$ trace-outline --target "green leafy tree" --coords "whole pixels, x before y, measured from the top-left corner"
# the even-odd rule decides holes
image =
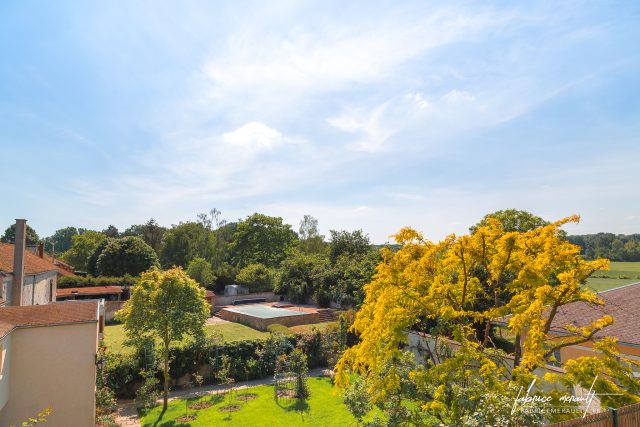
[[[295,396],[299,399],[303,399],[309,397],[309,390],[306,382],[308,371],[307,357],[300,348],[296,348],[290,354],[281,354],[278,359],[277,364],[277,370],[281,373],[293,373],[295,376]]]
[[[118,276],[131,275],[136,276],[150,268],[159,266],[158,257],[154,250],[141,239],[137,237],[130,236],[112,240],[109,242],[98,258],[97,267],[100,275],[107,276]]]
[[[106,236],[110,238],[116,238],[120,237],[120,234],[118,228],[113,225],[109,225],[106,229],[102,230],[102,233]]]
[[[40,239],[38,235],[34,229],[28,225],[26,227],[26,245],[35,245],[39,243]],[[15,224],[10,225],[5,231],[3,235],[0,239],[0,242],[5,243],[15,243]]]
[[[163,408],[167,408],[170,375],[169,374],[170,350],[172,344],[180,342],[186,336],[204,340],[204,326],[209,314],[209,306],[205,299],[205,290],[192,279],[179,267],[163,272],[155,269],[142,274],[140,282],[135,286],[130,299],[119,313],[118,317],[124,324],[124,328],[129,340],[134,343],[140,343],[150,339],[159,340],[161,344],[159,350],[164,381],[163,394],[164,401]]]
[[[250,264],[259,263],[272,268],[276,268],[293,248],[297,239],[296,233],[292,230],[290,225],[284,224],[281,217],[272,217],[256,213],[237,224],[233,242],[231,246],[232,257],[236,266],[243,267]]]
[[[324,282],[326,291],[333,300],[344,306],[356,306],[361,304],[364,299],[364,285],[370,282],[375,272],[376,265],[380,262],[381,258],[379,252],[375,250],[370,250],[366,252],[357,254],[340,254],[334,262],[325,272]]]
[[[72,237],[72,247],[63,254],[62,259],[73,266],[76,270],[83,271],[87,271],[91,274],[95,274],[90,271],[90,260],[96,249],[100,246],[102,242],[106,241],[104,234],[94,231],[86,231],[82,234],[79,234]]]
[[[505,232],[526,232],[539,227],[549,225],[549,222],[541,218],[526,211],[511,209],[507,209],[505,210],[501,210],[485,215],[483,219],[469,229],[471,233],[475,233],[480,227],[486,227],[489,223],[489,217],[500,221]]]
[[[206,288],[211,288],[215,282],[216,278],[212,270],[210,262],[203,258],[195,258],[190,261],[186,270],[187,274],[193,279]]]
[[[200,223],[192,222],[186,222],[172,227],[164,234],[164,241],[161,252],[161,256],[162,264],[166,267],[176,266],[185,267],[195,258],[201,258],[210,259],[214,251],[216,235]]]
[[[73,243],[72,238],[80,233],[83,229],[79,230],[75,227],[69,227],[63,228],[56,231],[53,235],[46,239],[47,244],[47,249],[55,249],[55,254],[61,254],[65,252],[71,248]]]
[[[162,248],[163,237],[167,230],[166,228],[159,225],[155,219],[152,218],[145,223],[131,226],[122,233],[122,236],[133,236],[141,238],[159,254]]]
[[[365,254],[371,250],[371,243],[367,235],[361,230],[357,230],[350,232],[345,230],[341,231],[331,230],[330,233],[331,235],[329,249],[329,255],[332,262],[335,262],[340,255],[349,255],[349,256]]]
[[[325,250],[324,236],[320,235],[318,229],[318,220],[310,215],[305,215],[301,221],[298,233],[300,242],[299,247],[302,252],[310,254],[313,253],[323,253]]]
[[[86,270],[90,276],[98,276],[100,273],[98,269],[98,260],[100,256],[107,246],[111,242],[116,239],[108,238],[104,238],[104,235],[105,234],[99,233],[100,236],[103,236],[102,240],[98,244],[88,258],[86,262]]]
[[[317,289],[321,286],[321,282],[327,267],[327,260],[317,255],[306,255],[295,251],[291,256],[284,260],[281,265],[279,278],[274,288],[274,292],[287,295],[290,300],[297,303],[305,303],[307,299],[313,295]]]
[[[268,291],[273,289],[275,278],[275,272],[271,269],[259,263],[250,264],[239,271],[236,277],[236,282],[247,287],[251,292]]]

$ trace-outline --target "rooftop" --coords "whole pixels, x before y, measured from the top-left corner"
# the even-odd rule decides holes
[[[594,335],[599,338],[609,336],[618,338],[620,343],[623,343],[640,346],[640,282],[597,293],[604,302],[603,306],[581,302],[574,302],[559,308],[551,327],[551,332],[569,334],[564,325],[573,325],[579,327],[585,326],[605,315],[614,316],[615,322]]]
[[[46,258],[42,258],[28,251],[25,251],[24,266],[25,264],[25,274],[30,275],[50,271],[55,271],[63,275],[68,275],[71,273],[63,269]],[[14,252],[14,244],[0,243],[0,271],[8,273],[13,272]]]
[[[26,306],[13,306],[0,308],[0,338],[4,337],[14,329],[22,327],[29,327],[50,326],[91,322],[98,321],[98,301],[71,301],[69,302],[61,302],[44,305]]]

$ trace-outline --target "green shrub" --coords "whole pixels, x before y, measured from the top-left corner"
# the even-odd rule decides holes
[[[127,275],[120,277],[109,277],[101,276],[97,277],[89,276],[84,277],[78,276],[62,276],[58,278],[57,285],[58,288],[73,288],[78,287],[101,286],[132,286],[136,284],[139,278]]]
[[[133,392],[131,387],[133,382],[140,379],[138,363],[135,356],[122,354],[113,354],[107,353],[104,370],[106,381],[106,385],[115,393],[117,397],[123,398],[133,398]]]
[[[145,408],[145,409],[153,407],[160,396],[159,389],[160,380],[156,376],[154,371],[150,370],[151,371],[142,370],[140,374],[144,381],[140,388],[136,392],[135,401],[138,407]]]

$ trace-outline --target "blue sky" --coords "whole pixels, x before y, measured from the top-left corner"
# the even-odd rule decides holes
[[[378,243],[408,224],[436,240],[452,232],[463,232],[487,212],[511,207],[529,210],[550,220],[577,213],[583,218],[569,233],[612,232],[640,234],[640,2],[333,2],[168,2],[154,1],[70,2],[2,1],[0,5],[0,133],[2,193],[0,227],[6,227],[17,217],[25,217],[42,236],[68,225],[102,229],[111,223],[122,229],[153,217],[166,226],[216,207],[231,221],[256,211],[281,216],[294,225],[307,213],[319,218],[321,230],[363,228]]]

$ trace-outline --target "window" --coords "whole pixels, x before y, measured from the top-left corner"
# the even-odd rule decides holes
[[[52,302],[56,300],[56,296],[54,294],[54,283],[52,279],[51,279],[49,283],[50,285],[50,302]]]
[[[560,349],[556,349],[555,351],[554,349],[552,356],[555,361],[551,360],[549,364],[553,366],[560,367],[561,365],[561,353]]]

